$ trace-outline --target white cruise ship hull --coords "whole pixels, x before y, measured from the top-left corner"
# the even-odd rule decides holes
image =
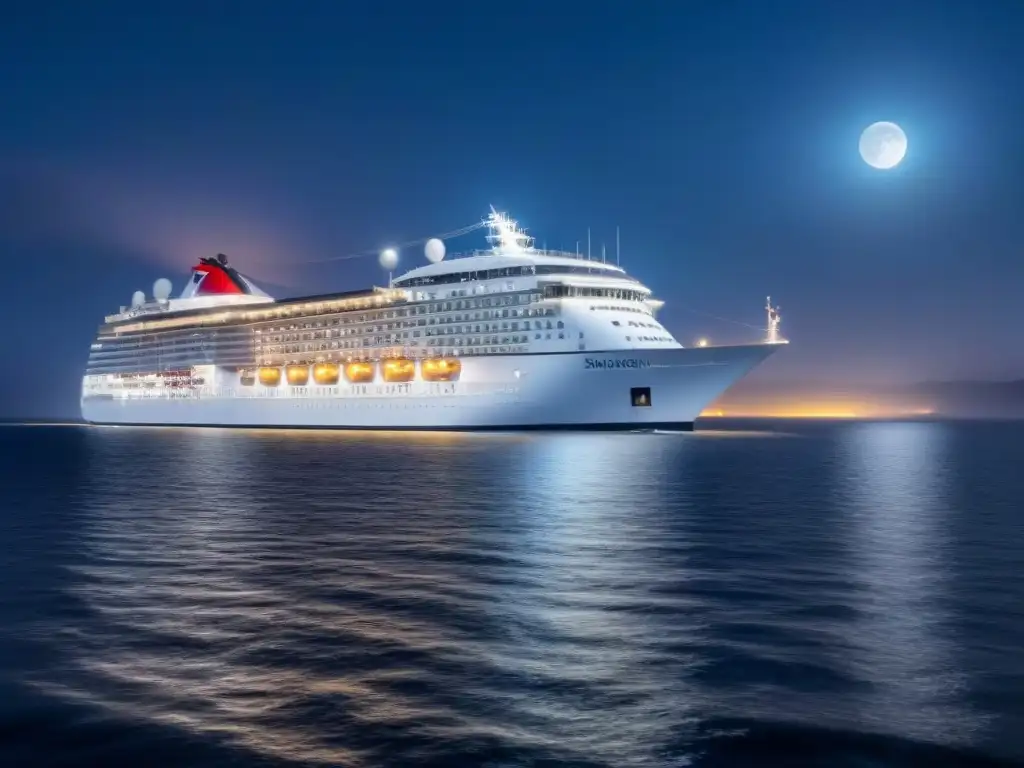
[[[739,346],[464,357],[459,381],[438,383],[427,382],[351,384],[344,382],[331,386],[240,386],[237,371],[209,368],[203,388],[187,391],[140,390],[129,393],[98,393],[95,386],[86,387],[82,402],[83,419],[94,424],[131,425],[364,429],[369,430],[588,430],[691,429],[700,412],[776,349],[774,343]]]

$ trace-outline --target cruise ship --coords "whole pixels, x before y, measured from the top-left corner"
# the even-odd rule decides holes
[[[437,237],[425,242],[426,263],[369,290],[275,300],[220,256],[199,259],[182,293],[173,299],[169,280],[156,280],[151,299],[137,290],[130,305],[105,318],[92,345],[82,387],[81,408],[85,421],[105,425],[132,425],[365,429],[370,430],[690,430],[702,410],[785,342],[778,334],[779,314],[769,301],[767,334],[747,345],[683,347],[656,318],[663,301],[619,266],[569,253],[538,248],[516,221],[493,210],[483,222],[490,248],[445,258],[446,244]],[[384,251],[380,264],[395,267],[395,251]]]

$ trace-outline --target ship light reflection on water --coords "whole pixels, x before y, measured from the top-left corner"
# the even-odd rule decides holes
[[[669,742],[678,735],[679,722],[697,718],[707,698],[686,655],[680,656],[671,649],[698,644],[702,623],[699,617],[680,620],[678,588],[691,578],[685,558],[686,522],[674,517],[677,542],[667,537],[660,514],[665,507],[666,485],[658,480],[667,464],[676,464],[692,450],[693,441],[707,438],[690,433],[662,438],[650,435],[552,435],[535,442],[517,494],[522,501],[504,513],[514,518],[515,539],[507,543],[509,552],[530,554],[529,582],[497,593],[491,602],[495,620],[518,630],[488,656],[501,675],[514,676],[527,670],[551,687],[568,680],[578,691],[597,690],[604,705],[584,713],[553,697],[519,698],[504,704],[545,725],[544,738],[588,764],[643,765],[649,745]],[[594,482],[601,476],[616,476],[616,484]],[[628,475],[616,470],[624,466],[632,467]]]
[[[66,663],[59,678],[36,683],[45,694],[99,708],[129,720],[143,720],[229,740],[260,755],[324,765],[367,766],[375,764],[351,741],[328,735],[322,719],[325,708],[333,717],[331,728],[420,721],[447,716],[441,707],[426,713],[415,700],[390,685],[403,673],[376,671],[365,660],[411,648],[435,648],[447,642],[431,616],[415,616],[359,599],[385,589],[375,582],[386,580],[388,594],[426,600],[450,588],[443,573],[425,574],[421,563],[381,564],[387,544],[351,555],[346,545],[353,529],[337,522],[352,503],[346,481],[322,481],[330,461],[317,458],[313,466],[318,488],[296,500],[294,473],[309,472],[308,457],[341,441],[361,442],[367,453],[410,442],[445,448],[456,436],[425,433],[399,435],[371,434],[307,431],[117,428],[118,442],[95,440],[93,480],[83,504],[87,512],[82,533],[86,557],[70,587],[86,613],[74,629],[56,633],[53,640]],[[142,478],[131,487],[146,489],[121,503],[112,503],[128,482],[109,470],[110,466],[131,466],[131,455],[152,451],[154,440],[166,459],[160,478]],[[310,649],[330,655],[331,664],[317,664],[286,647]],[[427,526],[418,528],[414,540],[428,551],[436,535]],[[382,485],[390,475],[389,467],[377,467]],[[372,473],[377,462],[369,462],[357,471]],[[310,717],[288,717],[288,713],[307,711]],[[473,440],[463,440],[463,450],[473,450]],[[281,470],[282,453],[291,456]]]
[[[707,703],[688,655],[675,650],[698,643],[702,619],[679,611],[678,583],[688,581],[687,520],[674,517],[666,534],[663,495],[679,489],[654,481],[667,462],[685,461],[699,436],[405,434],[124,428],[93,432],[95,469],[83,502],[83,560],[68,588],[83,609],[72,627],[53,635],[55,650],[65,662],[60,675],[38,685],[47,693],[132,719],[172,726],[206,738],[221,738],[261,756],[326,765],[377,766],[384,754],[413,757],[428,738],[445,749],[499,742],[522,751],[541,749],[591,764],[637,765]],[[161,477],[128,478],[129,456],[149,451],[167,470]],[[612,484],[593,481],[623,466],[633,467]],[[408,484],[394,484],[396,468],[412,477]]]

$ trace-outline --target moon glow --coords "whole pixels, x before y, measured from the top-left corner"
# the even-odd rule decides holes
[[[906,154],[908,142],[905,133],[897,124],[890,122],[876,122],[865,129],[861,135],[859,143],[859,151],[864,161],[869,165],[877,169],[886,170],[893,168],[901,162]]]

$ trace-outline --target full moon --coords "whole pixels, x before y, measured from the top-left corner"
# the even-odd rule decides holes
[[[861,135],[859,143],[859,151],[865,162],[876,169],[887,170],[893,168],[903,160],[907,150],[907,138],[904,132],[897,124],[890,122],[876,122],[865,129]]]

